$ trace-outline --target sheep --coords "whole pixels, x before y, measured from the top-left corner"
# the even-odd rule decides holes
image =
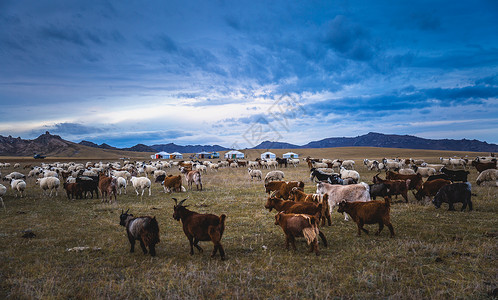
[[[310,252],[314,251],[317,256],[319,255],[318,242],[317,236],[321,237],[325,247],[327,247],[327,242],[325,236],[320,231],[318,227],[318,219],[316,215],[312,216],[304,214],[295,214],[293,213],[287,214],[283,212],[279,212],[275,217],[275,225],[279,225],[282,229],[286,237],[285,242],[285,246],[288,251],[289,247],[289,242],[292,244],[293,250],[296,250],[295,241],[295,237],[305,237],[308,245],[310,245]]]
[[[354,168],[354,164],[356,163],[352,160],[344,160],[341,165],[341,167],[342,167],[349,170],[353,170]]]
[[[398,174],[407,175],[412,175],[416,174],[414,170],[413,169],[405,168],[404,169],[400,169],[398,172],[400,173]]]
[[[318,162],[312,162],[312,167],[315,168],[327,168],[328,166],[328,164],[327,163],[323,163],[322,161],[322,163]]]
[[[428,177],[436,174],[436,170],[434,168],[426,167],[419,167],[415,165],[412,167],[416,174],[420,174],[423,177]]]
[[[112,173],[113,176],[117,177],[121,177],[125,178],[127,182],[131,179],[131,173],[125,170],[121,171],[116,171],[115,169]]]
[[[47,196],[51,197],[53,190],[55,190],[55,196],[58,196],[58,189],[60,185],[60,181],[58,178],[54,177],[46,177],[42,178],[38,178],[36,181],[37,186],[39,184],[41,189],[43,190],[43,194],[46,195],[47,190],[50,190],[50,194]]]
[[[360,176],[358,172],[354,170],[348,170],[341,166],[340,173],[342,179],[351,178],[358,182],[360,181]]]
[[[476,180],[476,182],[478,186],[482,184],[484,182],[493,182],[495,186],[498,186],[498,170],[496,169],[488,169],[483,171],[479,174],[479,175]]]
[[[54,171],[46,170],[43,173],[43,177],[57,177],[58,179],[59,175],[58,172]]]
[[[2,197],[6,194],[7,190],[7,189],[4,185],[0,184],[0,200],[5,211],[6,209],[6,208],[4,204],[3,199]]]
[[[229,167],[230,165],[230,168],[238,168],[238,164],[235,162],[231,162],[233,163],[230,163]]]
[[[118,177],[116,178],[117,188],[118,189],[120,196],[122,193],[122,189],[124,189],[124,193],[126,196],[126,191],[127,183],[126,179],[122,177]]]
[[[264,180],[265,184],[265,186],[268,182],[273,181],[279,181],[283,179],[284,178],[284,174],[282,171],[276,170],[275,171],[271,171],[267,173]]]
[[[255,178],[259,179],[257,180],[262,180],[262,172],[260,170],[256,170],[254,169],[248,168],[248,172],[251,177],[251,181]]]
[[[297,167],[299,164],[299,159],[288,159],[288,163],[294,166],[295,167]]]
[[[20,168],[20,163],[15,163],[13,167],[14,169],[19,168]]]
[[[148,189],[149,192],[149,196],[151,196],[151,180],[146,177],[138,177],[132,176],[131,180],[130,180],[136,192],[137,196],[139,195],[138,189],[142,190],[141,191],[141,199],[142,199],[145,189]]]
[[[194,170],[201,172],[205,174],[207,174],[207,167],[203,165],[197,164],[195,165],[194,166]]]
[[[219,217],[213,214],[202,214],[188,210],[185,206],[181,205],[188,199],[183,199],[178,203],[176,198],[171,198],[175,201],[173,218],[178,221],[182,221],[183,230],[189,241],[190,245],[190,255],[194,254],[193,246],[200,252],[204,251],[198,244],[199,241],[212,241],[214,245],[214,248],[210,257],[214,257],[219,250],[221,260],[225,260],[225,252],[220,242],[225,228],[225,223],[226,215],[224,214],[220,215]]]
[[[269,170],[272,166],[276,169],[278,165],[278,162],[274,160],[269,160],[267,161],[266,162],[267,167]]]
[[[155,179],[159,178],[157,177],[163,175],[165,176],[166,175],[166,171],[162,170],[155,170],[153,173],[153,178]]]
[[[18,172],[11,172],[11,173],[7,175],[2,179],[5,181],[9,181],[9,182],[13,179],[24,179],[27,177],[23,174]]]
[[[156,171],[158,169],[155,167],[150,165],[147,165],[143,166],[143,167],[146,177],[148,177]]]
[[[362,227],[365,224],[372,224],[379,223],[379,228],[375,235],[379,235],[385,225],[390,229],[391,239],[395,235],[393,227],[390,221],[390,205],[389,198],[385,197],[384,201],[373,200],[368,202],[350,202],[344,201],[339,203],[338,213],[348,213],[358,226],[358,236],[361,236],[361,230],[368,234],[370,232]]]
[[[11,181],[11,188],[16,191],[16,199],[18,195],[17,193],[18,193],[19,191],[21,199],[23,197],[24,191],[26,188],[26,183],[24,180],[20,179],[15,179]]]
[[[147,247],[149,248],[149,252],[151,256],[156,256],[155,245],[160,242],[159,227],[157,221],[155,217],[145,216],[133,218],[133,214],[128,214],[129,209],[125,212],[122,210],[120,217],[120,225],[125,227],[130,244],[131,244],[130,253],[134,252],[135,241],[138,240],[142,249],[144,254],[147,254]]]

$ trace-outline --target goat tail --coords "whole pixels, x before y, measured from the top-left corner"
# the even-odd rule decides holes
[[[317,237],[319,234],[319,230],[317,225],[316,224],[309,227],[303,228],[302,233],[303,231],[303,236],[304,236],[306,240],[308,245],[312,243]]]
[[[225,214],[221,214],[219,218],[219,222],[220,221],[218,226],[220,233],[220,238],[222,234],[223,234],[225,226],[225,222],[226,216]]]
[[[386,196],[384,197],[385,203],[386,208],[390,208],[390,197],[388,196]]]
[[[141,235],[143,242],[147,245],[152,245],[156,244],[160,242],[159,231],[159,227],[157,221],[155,217],[151,218],[147,218],[147,219],[144,224],[143,230]]]

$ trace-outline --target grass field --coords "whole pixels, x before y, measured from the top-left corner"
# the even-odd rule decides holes
[[[116,204],[102,204],[99,199],[68,200],[61,188],[58,197],[44,198],[32,179],[28,180],[27,197],[16,199],[10,189],[4,199],[6,210],[0,210],[0,298],[28,299],[33,298],[101,298],[122,299],[151,298],[174,299],[197,298],[264,298],[308,299],[347,298],[361,299],[386,298],[421,299],[426,298],[446,299],[463,298],[481,299],[496,297],[498,285],[498,187],[478,187],[475,183],[477,172],[471,168],[474,208],[472,212],[448,211],[445,203],[439,210],[429,203],[418,203],[410,193],[410,203],[393,203],[391,211],[391,218],[397,237],[390,239],[386,228],[380,236],[368,235],[356,236],[355,222],[345,222],[340,214],[332,212],[332,225],[321,228],[330,243],[328,248],[320,246],[321,256],[307,253],[308,248],[303,239],[298,239],[296,252],[285,250],[282,230],[274,224],[274,213],[264,209],[266,198],[262,182],[251,182],[245,168],[235,170],[223,169],[203,176],[204,190],[184,193],[164,194],[160,185],[154,184],[151,197],[147,196],[141,202],[130,186],[127,195],[119,195]],[[173,205],[172,197],[187,198],[192,210],[227,215],[226,227],[222,242],[227,255],[227,261],[209,257],[213,243],[201,242],[204,252],[189,256],[189,245],[179,223],[172,219]],[[138,246],[135,253],[129,253],[129,246],[124,227],[118,225],[121,209],[129,209],[135,216],[154,215],[159,221],[161,240],[157,247],[157,257],[144,256]],[[370,183],[375,173],[364,168],[361,159],[399,156],[406,157],[422,157],[433,163],[441,156],[448,156],[450,152],[389,149],[311,149],[307,154],[317,157],[356,159],[356,167],[365,182]],[[308,167],[302,164],[297,168],[283,169],[286,180],[302,180],[306,183],[305,192],[314,192],[315,186],[309,180]],[[65,250],[77,246],[99,247],[98,251],[69,252]],[[31,239],[21,238],[25,229],[31,229],[37,236]],[[169,169],[168,173],[179,174],[177,169]],[[10,173],[10,168],[1,170],[3,175]],[[366,228],[374,230],[377,226],[367,224]],[[33,161],[17,160],[24,165]]]

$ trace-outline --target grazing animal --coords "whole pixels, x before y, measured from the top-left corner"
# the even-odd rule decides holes
[[[83,190],[80,184],[76,183],[69,183],[65,182],[64,181],[63,186],[66,191],[67,197],[70,200],[76,198],[77,200],[78,196],[81,200],[83,197]]]
[[[76,183],[80,184],[82,188],[84,198],[86,198],[88,192],[92,193],[91,194],[91,198],[93,199],[93,193],[95,192],[97,198],[99,197],[98,190],[99,190],[98,186],[99,180],[98,182],[98,178],[82,177],[77,177],[76,179]]]
[[[3,201],[3,198],[2,197],[6,194],[7,190],[7,189],[4,185],[0,184],[0,200],[4,209],[6,209],[5,205]]]
[[[114,178],[106,176],[101,172],[99,175],[98,187],[100,191],[102,198],[102,202],[110,202],[112,201],[112,188],[110,188],[111,184],[112,184],[116,185],[115,180]],[[107,200],[107,196],[110,196],[109,201]],[[108,192],[111,191],[111,193]],[[116,196],[115,199],[116,201]]]
[[[129,241],[131,245],[130,252],[133,253],[134,251],[135,241],[138,240],[142,249],[144,254],[147,254],[147,247],[151,256],[156,256],[155,245],[160,242],[159,227],[157,221],[155,217],[146,216],[138,217],[133,217],[133,214],[128,214],[129,209],[125,212],[121,211],[120,220],[120,225],[125,227]]]
[[[404,175],[396,173],[391,171],[387,171],[386,174],[386,179],[389,180],[403,180],[405,181],[410,180],[408,189],[413,191],[413,189],[417,190],[421,188],[423,183],[423,179],[421,175],[420,174],[412,175]]]
[[[271,192],[275,191],[277,196],[283,199],[288,199],[289,197],[290,192],[292,188],[296,187],[299,189],[304,190],[304,183],[300,181],[291,181],[287,182],[281,181],[273,181],[265,185],[265,189],[266,193],[270,194]]]
[[[354,170],[354,166],[355,162],[352,160],[344,160],[341,165],[341,167],[342,167],[348,170]]]
[[[288,162],[289,161],[285,158],[281,158],[277,157],[276,159],[276,163],[277,162],[279,167],[285,166],[285,168],[287,168]]]
[[[321,218],[321,226],[324,226],[327,219],[328,225],[331,226],[331,218],[330,209],[328,201],[328,194],[323,195],[317,194],[307,194],[305,193],[297,187],[293,187],[290,192],[289,196],[289,200],[300,202],[311,202],[319,204],[322,204]]]
[[[452,183],[451,181],[443,179],[437,179],[430,181],[426,181],[423,185],[421,189],[417,191],[415,195],[416,199],[420,201],[425,197],[431,197],[436,195],[440,188],[444,186]]]
[[[323,242],[325,247],[327,247],[327,241],[323,233],[318,228],[318,217],[304,214],[296,214],[292,213],[288,214],[280,212],[275,217],[275,225],[279,225],[282,229],[286,237],[285,242],[285,246],[288,251],[289,247],[289,242],[292,244],[293,250],[296,250],[295,241],[295,237],[304,237],[310,247],[310,252],[314,251],[317,256],[319,255],[318,242],[317,236],[320,236]]]
[[[483,171],[482,171],[479,175],[476,180],[477,185],[479,185],[479,186],[484,182],[494,182],[495,186],[498,186],[498,170],[496,169],[488,169]]]
[[[361,236],[361,230],[368,234],[370,232],[363,228],[364,224],[372,224],[379,223],[379,228],[375,235],[379,235],[385,224],[389,229],[392,238],[395,235],[393,227],[390,221],[390,205],[389,198],[385,196],[384,201],[375,200],[367,202],[350,202],[344,201],[339,203],[338,212],[341,213],[348,213],[358,226],[358,236]]]
[[[202,192],[202,188],[201,173],[198,171],[188,171],[188,172],[184,169],[182,169],[181,173],[185,174],[186,179],[189,191],[190,189],[191,191],[193,183],[197,184],[196,185],[196,189],[199,190],[199,185]]]
[[[202,214],[188,210],[185,206],[181,205],[188,199],[184,199],[178,203],[176,198],[171,198],[175,201],[173,218],[178,221],[182,221],[183,230],[189,241],[190,245],[190,254],[193,255],[194,253],[193,247],[195,246],[198,251],[202,253],[203,249],[198,244],[199,241],[212,241],[214,245],[214,248],[212,252],[211,257],[215,256],[219,249],[221,260],[225,260],[225,252],[220,242],[225,228],[225,221],[227,215],[223,214],[219,217],[213,214]]]
[[[116,180],[117,188],[119,192],[120,196],[122,193],[123,188],[124,190],[124,194],[126,195],[127,182],[125,178],[121,177],[117,177]]]
[[[271,171],[266,174],[265,179],[264,178],[265,186],[268,182],[275,181],[280,181],[284,178],[284,174],[282,171],[276,170],[275,171]]]
[[[449,209],[450,211],[454,210],[454,203],[460,202],[463,203],[461,210],[462,212],[468,206],[470,211],[473,209],[471,199],[471,185],[468,181],[463,183],[455,183],[443,186],[437,193],[432,201],[436,208],[440,208],[442,203],[444,202],[449,204]]]
[[[477,170],[480,173],[488,169],[496,169],[496,161],[494,162],[490,162],[486,163],[480,162],[474,160],[474,161],[471,162],[472,166],[474,166]]]
[[[17,172],[11,172],[11,173],[7,175],[2,179],[5,181],[9,181],[9,182],[13,179],[26,179],[26,176],[24,174]]]
[[[451,181],[449,176],[445,174],[436,174],[438,175],[433,175],[429,176],[426,180],[426,182],[438,179],[442,179]]]
[[[142,200],[142,198],[144,193],[147,188],[150,196],[151,196],[151,182],[149,178],[145,177],[136,177],[132,176],[131,180],[130,180],[136,192],[137,196],[140,195]],[[141,190],[141,194],[139,193],[139,189]]]
[[[369,185],[369,187],[370,197],[374,200],[379,196],[383,198],[389,195],[388,188],[388,186],[384,183],[376,183]]]
[[[334,185],[322,182],[317,184],[317,188],[316,193],[321,194],[328,194],[328,199],[330,210],[331,212],[334,207],[343,201],[353,202],[354,201],[361,201],[363,202],[370,201],[369,187],[366,183],[362,182],[358,184],[346,185]],[[344,214],[346,221],[350,219],[347,214]]]
[[[43,178],[39,178],[36,180],[36,184],[39,184],[41,189],[43,190],[43,194],[46,195],[46,190],[50,190],[49,198],[50,197],[51,197],[53,189],[54,191],[55,189],[55,196],[59,195],[58,194],[58,189],[60,185],[60,181],[58,178],[54,177],[45,177]]]
[[[434,175],[436,175],[436,171],[434,168],[426,167],[419,167],[415,165],[412,167],[416,174],[420,174],[423,177],[428,177]]]
[[[273,208],[274,209],[279,212],[282,211],[288,213],[298,213],[312,215],[321,214],[322,210],[322,205],[311,202],[300,202],[289,200],[284,200],[276,196],[275,192],[269,196],[265,205],[265,208],[271,212]]]
[[[343,184],[343,181],[338,174],[327,174],[313,167],[310,171],[310,181],[312,181],[313,182],[315,178],[319,180],[317,181],[327,182],[331,184]]]
[[[169,175],[168,176],[164,178],[163,183],[162,182],[165,194],[166,193],[179,192],[184,192],[186,191],[184,187],[182,185],[182,180],[181,175],[175,175],[177,176]]]
[[[467,182],[467,177],[470,173],[469,171],[461,170],[450,170],[445,167],[444,166],[441,170],[441,172],[445,174],[449,177],[451,181],[458,181]]]
[[[18,195],[18,191],[20,193],[20,197],[22,198],[25,190],[26,188],[26,183],[24,180],[20,179],[15,179],[11,181],[11,188],[16,191],[16,199]]]
[[[251,181],[255,178],[259,179],[257,180],[262,180],[262,172],[260,170],[256,170],[254,169],[248,168],[248,172],[251,177]]]
[[[406,203],[408,203],[408,195],[407,193],[409,189],[410,180],[384,180],[377,176],[380,174],[376,174],[373,178],[373,182],[376,183],[383,183],[387,186],[388,190],[388,195],[386,196],[390,196],[395,195],[395,196],[400,195],[405,199]]]
[[[340,173],[342,179],[351,178],[355,180],[357,183],[360,179],[360,176],[358,172],[354,170],[348,170],[341,166]]]

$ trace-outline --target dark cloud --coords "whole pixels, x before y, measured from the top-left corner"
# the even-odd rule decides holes
[[[67,135],[84,135],[100,133],[104,132],[109,129],[89,126],[83,125],[84,124],[65,122],[67,123],[59,123],[51,125],[46,125],[39,129],[33,130],[33,133],[49,131],[53,134],[62,135],[62,136]]]

